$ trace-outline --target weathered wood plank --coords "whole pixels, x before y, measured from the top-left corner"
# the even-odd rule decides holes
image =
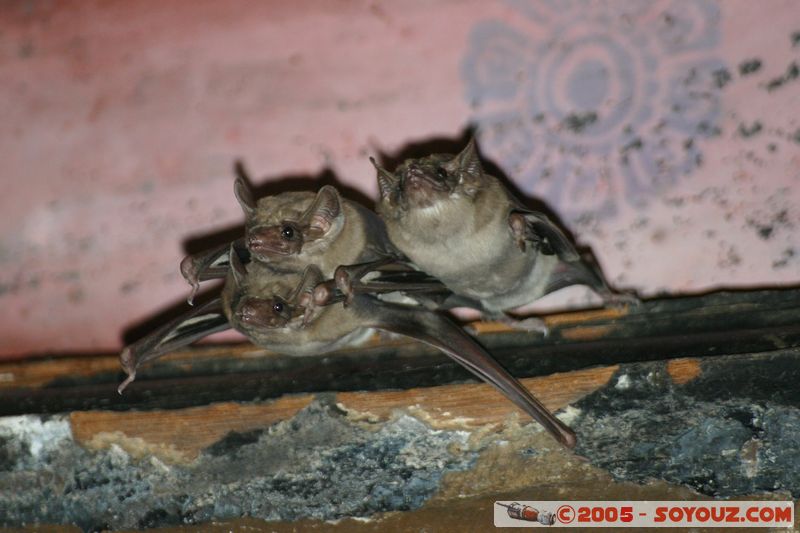
[[[74,439],[90,448],[102,448],[114,443],[135,456],[150,454],[168,461],[191,461],[204,449],[233,431],[242,432],[265,428],[276,422],[289,419],[313,400],[313,395],[302,394],[284,397],[271,402],[242,404],[228,402],[176,410],[132,411],[89,411],[73,412],[70,417]],[[394,410],[401,409],[410,411],[435,426],[475,427],[501,423],[513,413],[527,420],[526,415],[487,384],[463,384],[395,391],[337,393],[334,399],[338,406],[356,416],[374,420],[387,420]],[[605,385],[618,367],[614,366],[559,374],[546,377],[525,379],[521,381],[551,410],[561,409]]]
[[[303,358],[279,356],[249,345],[198,347],[173,354],[140,370],[138,378],[121,398],[114,390],[122,377],[116,355],[55,358],[0,364],[0,391],[5,399],[0,405],[0,415],[67,412],[100,409],[168,409],[204,405],[215,402],[277,398],[287,394],[342,391],[405,389],[471,381],[475,379],[457,364],[435,350],[418,343],[395,339],[376,339],[362,347],[326,355]],[[648,301],[638,307],[619,309],[599,309],[555,314],[544,317],[552,331],[548,337],[515,331],[488,322],[472,325],[480,332],[479,339],[515,377],[532,377],[628,362],[762,352],[800,345],[800,289],[784,290],[728,292]]]

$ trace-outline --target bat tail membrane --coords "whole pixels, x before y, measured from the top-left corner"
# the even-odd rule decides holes
[[[428,344],[442,351],[484,381],[494,386],[510,400],[537,421],[563,445],[570,448],[576,445],[576,437],[573,431],[559,420],[518,381],[512,376],[487,352],[460,328],[441,315],[418,308],[410,308],[399,305],[380,303],[367,296],[357,294],[353,302],[353,309],[373,327],[404,335]]]
[[[188,345],[195,341],[214,333],[231,328],[222,310],[222,300],[217,298],[195,308],[173,320],[123,349],[120,355],[120,361],[123,369],[128,376],[120,385],[118,389],[119,394],[135,379],[137,369],[141,364],[155,359],[169,352]]]

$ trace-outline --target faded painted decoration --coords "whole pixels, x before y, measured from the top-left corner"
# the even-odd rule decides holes
[[[721,93],[727,68],[719,56],[721,4],[709,0],[612,2],[507,0],[519,16],[512,21],[484,19],[473,26],[461,68],[465,96],[473,108],[473,118],[485,154],[494,159],[525,192],[543,197],[569,221],[588,215],[599,217],[614,216],[623,202],[638,207],[694,173],[702,164],[703,141],[720,133]]]

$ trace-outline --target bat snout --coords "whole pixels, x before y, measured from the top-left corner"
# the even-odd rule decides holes
[[[260,259],[268,260],[269,256],[282,255],[288,255],[301,252],[302,244],[302,238],[296,238],[289,240],[281,236],[281,226],[265,227],[255,228],[248,231],[246,237],[246,243],[249,251]]]
[[[243,324],[251,325],[255,325],[263,322],[263,313],[259,306],[250,302],[246,302],[237,309],[235,315],[238,321]]]
[[[250,232],[247,237],[247,244],[248,248],[252,251],[267,251],[268,249],[267,240],[264,235],[259,232]]]

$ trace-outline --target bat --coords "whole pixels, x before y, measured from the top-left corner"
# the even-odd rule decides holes
[[[368,337],[372,331],[366,329],[359,331],[343,330],[328,322],[337,318],[323,313],[326,308],[312,305],[311,298],[314,287],[326,280],[317,266],[309,265],[302,273],[274,270],[270,264],[249,261],[245,267],[244,260],[250,259],[246,251],[231,243],[225,255],[227,268],[225,284],[217,297],[200,306],[191,308],[186,312],[123,349],[120,355],[121,366],[128,377],[117,387],[120,394],[136,377],[137,370],[140,366],[216,332],[232,328],[237,329],[257,345],[288,355],[310,355],[353,344]],[[304,330],[301,326],[304,320],[310,320],[314,313],[324,315],[312,337],[308,335],[312,330]]]
[[[378,260],[389,257],[399,259],[401,255],[388,240],[383,222],[376,214],[354,202],[343,198],[333,186],[325,185],[316,193],[305,191],[292,191],[262,198],[255,202],[243,169],[240,164],[237,168],[238,175],[234,183],[234,193],[246,217],[245,238],[234,243],[238,248],[245,247],[254,260],[270,264],[276,270],[301,272],[307,265],[316,264],[324,275],[330,277],[338,266]],[[228,271],[228,244],[206,252],[186,257],[181,264],[181,271],[184,277],[193,287],[189,302],[194,296],[201,280],[225,277]]]
[[[575,447],[576,435],[554,416],[486,351],[460,328],[441,315],[424,308],[394,303],[379,299],[382,294],[391,292],[392,280],[385,286],[369,287],[369,292],[354,291],[346,295],[336,290],[337,281],[327,280],[316,265],[308,265],[302,273],[277,271],[268,264],[255,261],[244,264],[235,246],[231,245],[229,252],[229,268],[225,284],[220,297],[187,313],[124,349],[120,357],[123,368],[128,376],[118,389],[120,393],[135,379],[137,368],[144,363],[214,332],[232,327],[247,336],[254,344],[276,352],[294,356],[305,356],[325,353],[363,341],[376,329],[404,335],[435,347],[501,392],[538,422],[561,443],[568,447]],[[345,268],[354,276],[362,276],[370,267],[361,265],[337,268],[337,274]]]
[[[588,285],[608,303],[633,303],[635,298],[613,293],[600,275],[581,261],[581,257],[565,234],[543,214],[526,209],[496,178],[483,171],[473,138],[459,154],[437,154],[405,161],[392,173],[371,160],[376,169],[380,195],[377,211],[384,221],[391,242],[420,269],[437,278],[456,294],[479,301],[484,312],[493,317],[504,317],[506,311],[528,304],[551,292],[575,284]]]
[[[375,329],[407,336],[437,348],[484,381],[493,386],[540,424],[562,444],[571,448],[577,443],[575,433],[559,420],[475,341],[459,327],[440,314],[424,308],[388,302],[368,293],[355,292],[347,296],[349,303],[331,297],[331,282],[324,282],[320,270],[314,266],[307,267],[294,289],[284,280],[265,281],[264,264],[251,263],[244,267],[234,252],[231,256],[231,273],[228,279],[233,290],[226,290],[223,296],[224,306],[232,326],[246,335],[257,345],[277,352],[301,356],[328,352],[364,339]],[[321,298],[319,287],[326,287]]]

